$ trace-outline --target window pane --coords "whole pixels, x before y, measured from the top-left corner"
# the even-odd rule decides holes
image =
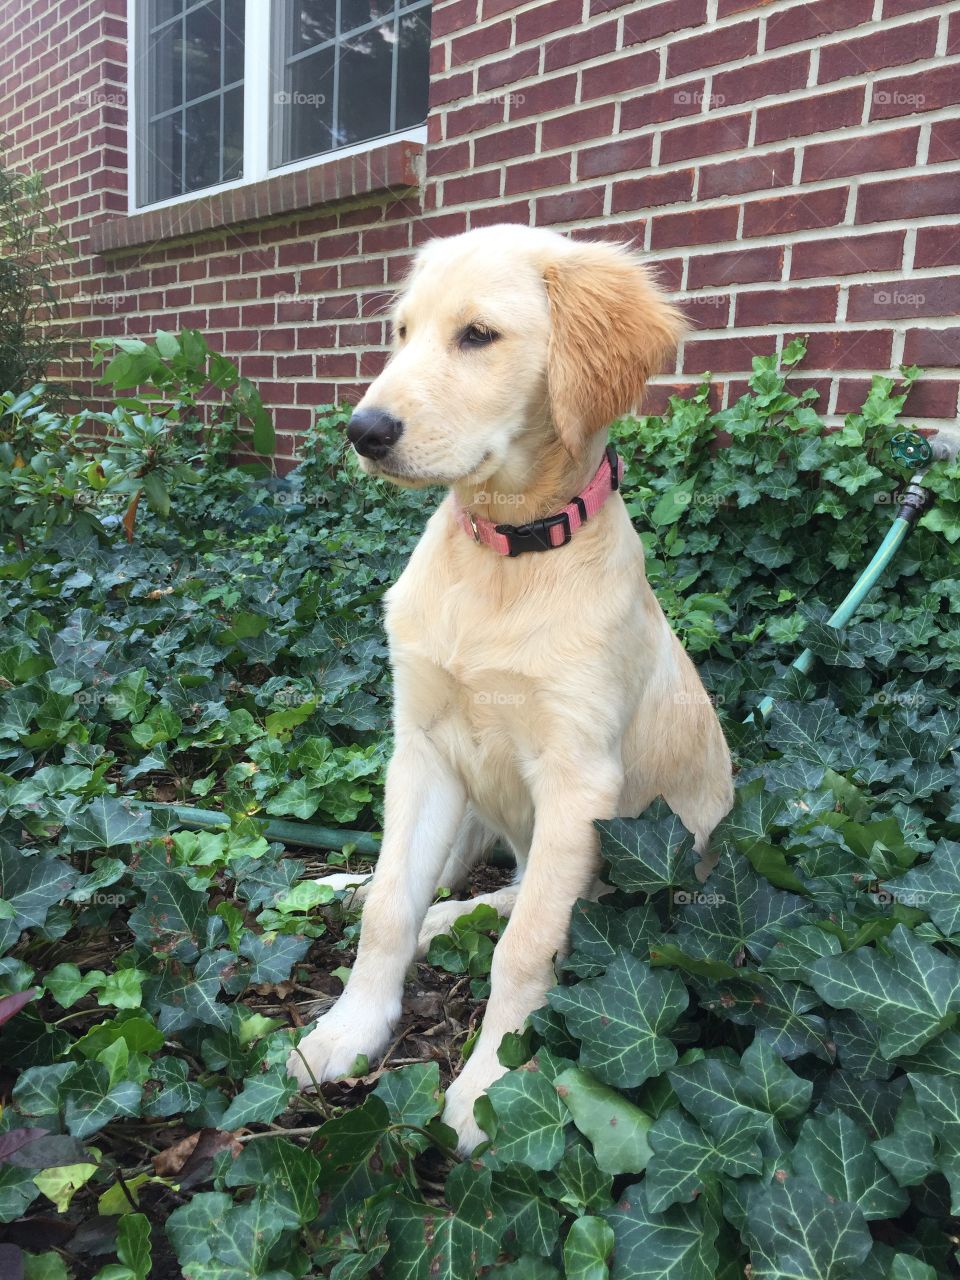
[[[422,123],[427,115],[431,6],[423,0],[273,0],[276,60],[272,67],[271,162],[275,167],[338,148],[367,142]]]
[[[183,191],[181,180],[181,153],[182,143],[179,112],[159,121],[152,134],[152,152],[150,156],[151,200],[164,200],[180,195]]]
[[[241,178],[243,170],[243,130],[244,126],[243,103],[243,86],[227,91],[224,97],[224,132],[222,181],[228,181]]]
[[[347,33],[376,19],[384,19],[392,23],[393,5],[392,0],[341,0],[341,18],[340,27],[341,33]]]
[[[342,145],[368,140],[390,132],[390,97],[394,36],[393,21],[386,25],[349,37],[340,44],[339,75],[339,109],[337,125],[337,144]]]
[[[220,11],[220,0],[211,1],[188,13],[186,19],[186,98],[188,102],[215,91],[220,85],[221,22]]]
[[[139,0],[137,12],[140,35],[140,64],[145,68],[146,82],[140,90],[141,110],[138,147],[140,203],[156,202],[242,176],[244,95],[243,80],[245,0],[210,0],[191,6],[178,0]]]
[[[326,41],[334,38],[336,26],[336,0],[299,0],[291,6],[288,1],[287,7],[291,9],[286,50],[288,55],[311,48]]]
[[[215,184],[220,181],[220,97],[213,97],[187,108],[185,115],[184,141],[185,147],[185,189],[189,191]]]
[[[182,27],[179,21],[158,32],[152,48],[148,73],[151,91],[150,100],[151,114],[157,114],[180,104],[182,91]]]
[[[284,111],[288,113],[290,135],[287,159],[297,159],[329,150],[332,145],[332,122],[335,46],[331,45],[325,49],[296,61],[291,67],[290,88],[280,99]]]
[[[431,11],[429,5],[412,12],[401,15],[398,48],[397,100],[395,128],[399,130],[414,127],[427,119],[429,83],[430,24]]]

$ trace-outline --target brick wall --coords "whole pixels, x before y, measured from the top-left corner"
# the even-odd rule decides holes
[[[649,404],[713,371],[723,404],[740,392],[753,355],[768,353],[799,332],[811,334],[804,378],[821,392],[820,410],[840,414],[857,405],[871,374],[916,361],[931,370],[907,404],[915,421],[956,417],[960,367],[960,0],[933,4],[918,0],[652,0],[623,4],[613,0],[442,0],[434,5],[431,106],[424,181],[392,178],[383,190],[305,209],[241,208],[234,223],[191,232],[200,222],[182,221],[180,234],[106,252],[103,227],[125,210],[124,6],[121,0],[33,0],[0,20],[0,64],[13,68],[0,87],[0,126],[12,141],[7,162],[44,169],[79,253],[65,286],[82,347],[94,336],[195,325],[235,358],[274,406],[286,453],[317,403],[356,396],[385,359],[384,308],[417,242],[504,219],[552,226],[575,235],[631,238],[651,254],[696,326],[672,370],[658,380]]]

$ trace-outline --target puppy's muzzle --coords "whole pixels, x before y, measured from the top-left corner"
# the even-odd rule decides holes
[[[373,461],[383,460],[403,433],[403,423],[380,409],[362,409],[353,413],[347,429],[348,439],[359,454]]]

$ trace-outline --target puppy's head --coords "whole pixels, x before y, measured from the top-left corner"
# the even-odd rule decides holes
[[[544,440],[557,439],[574,460],[583,456],[591,437],[639,402],[644,385],[672,354],[683,331],[682,316],[662,297],[640,260],[626,248],[606,243],[577,243],[545,230],[499,225],[428,243],[419,252],[393,314],[394,353],[356,408],[348,433],[365,470],[411,486],[481,482],[502,471],[515,476],[518,488]]]

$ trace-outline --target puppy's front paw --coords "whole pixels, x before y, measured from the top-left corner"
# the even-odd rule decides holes
[[[489,1136],[478,1125],[474,1116],[474,1104],[487,1088],[505,1073],[506,1069],[494,1058],[492,1062],[476,1061],[472,1057],[460,1075],[451,1085],[446,1093],[442,1120],[458,1134],[458,1154],[465,1157],[470,1155],[479,1143],[489,1141]]]
[[[301,1088],[311,1088],[314,1080],[318,1083],[338,1079],[351,1071],[359,1054],[373,1058],[385,1048],[390,1038],[391,1020],[379,1011],[343,1006],[342,999],[332,1010],[320,1019],[314,1029],[303,1038],[287,1060],[287,1073],[297,1080]]]

